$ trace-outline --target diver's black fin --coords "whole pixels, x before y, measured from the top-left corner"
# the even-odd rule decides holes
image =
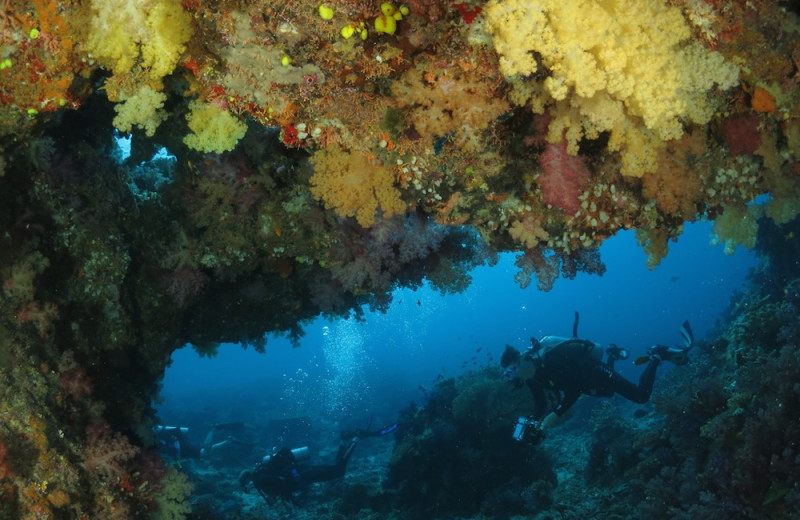
[[[354,438],[349,444],[340,446],[337,455],[336,460],[336,464],[346,465],[354,450],[357,444],[357,438]]]
[[[578,337],[579,315],[579,311],[575,311],[574,315],[573,330],[573,337],[576,338]]]
[[[241,430],[245,428],[245,423],[240,421],[240,422],[219,423],[214,425],[214,429],[221,431],[232,431]]]
[[[687,350],[693,347],[694,342],[694,338],[693,333],[688,320],[687,320],[682,323],[680,330],[680,333],[682,337],[684,345]]]

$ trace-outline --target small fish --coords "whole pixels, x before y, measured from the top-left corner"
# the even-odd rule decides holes
[[[421,305],[422,305],[420,300],[418,298],[417,303],[417,305],[421,307]]]
[[[650,361],[650,360],[649,356],[639,356],[633,361],[634,365],[639,366],[644,364]]]
[[[476,352],[481,352],[482,348],[483,347],[478,347],[476,350]]]

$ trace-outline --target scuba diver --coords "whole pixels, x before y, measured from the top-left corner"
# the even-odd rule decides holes
[[[376,431],[360,430],[342,433],[342,437],[349,438],[348,442],[340,446],[334,463],[325,465],[298,465],[298,459],[307,457],[309,451],[305,447],[292,450],[284,447],[265,457],[251,470],[244,470],[239,477],[239,482],[245,489],[251,483],[267,502],[270,496],[294,502],[296,493],[302,491],[311,483],[328,481],[344,477],[347,465],[359,440],[366,437],[383,436],[395,430],[397,425],[393,424]]]
[[[179,462],[184,458],[199,458],[201,450],[192,444],[188,439],[189,428],[182,427],[158,425],[154,428],[154,432],[159,443],[162,454],[167,455]]]
[[[533,417],[519,417],[514,433],[514,439],[538,442],[544,437],[544,431],[554,426],[581,395],[608,397],[618,394],[633,402],[643,404],[650,399],[657,368],[662,361],[682,365],[688,363],[688,353],[695,341],[688,320],[683,323],[680,330],[684,347],[670,347],[663,345],[655,345],[648,348],[647,355],[636,359],[635,364],[647,364],[636,385],[613,370],[615,361],[628,358],[627,351],[613,344],[606,348],[607,361],[602,363],[603,347],[591,341],[577,338],[577,332],[579,316],[576,311],[572,338],[545,336],[540,339],[531,338],[532,347],[523,353],[507,345],[501,359],[501,366],[506,369],[505,374],[519,387],[526,383],[533,395],[535,407]]]
[[[307,454],[307,448],[301,448],[294,450],[284,447],[267,456],[251,470],[244,470],[239,477],[239,482],[245,489],[252,482],[254,488],[267,500],[271,497],[276,497],[288,501],[294,501],[296,493],[301,491],[308,485],[315,482],[322,482],[344,477],[347,464],[357,444],[357,438],[353,438],[348,444],[340,446],[334,463],[326,465],[298,465],[298,458]]]
[[[246,435],[246,427],[244,422],[231,422],[214,424],[207,434],[200,452],[201,456],[210,460],[217,462],[221,462],[234,463],[238,461],[246,460],[258,443],[251,441],[245,439]]]
[[[176,460],[206,458],[215,462],[225,461],[230,462],[247,457],[257,444],[253,442],[249,442],[241,438],[247,429],[244,422],[231,422],[229,423],[220,423],[212,425],[205,438],[202,447],[197,447],[188,438],[189,428],[159,425],[155,427],[154,431],[159,442],[163,453],[172,457]]]

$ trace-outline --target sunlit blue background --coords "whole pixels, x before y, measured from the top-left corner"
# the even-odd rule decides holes
[[[606,241],[600,251],[608,270],[603,277],[580,274],[573,280],[559,279],[550,293],[539,292],[533,284],[523,291],[514,281],[514,254],[503,255],[498,265],[474,270],[472,286],[463,294],[443,296],[426,286],[418,291],[398,290],[388,313],[367,314],[365,322],[351,320],[327,321],[322,318],[307,326],[300,348],[293,348],[286,338],[269,338],[266,355],[235,345],[223,345],[214,359],[200,358],[191,347],[175,351],[164,381],[160,413],[164,423],[193,422],[193,426],[228,421],[254,421],[266,418],[303,416],[331,424],[359,426],[371,415],[383,425],[394,420],[398,411],[414,400],[420,400],[439,376],[448,377],[498,361],[505,344],[527,348],[530,336],[571,335],[574,311],[580,311],[579,336],[603,343],[615,343],[630,350],[632,360],[651,344],[680,344],[679,325],[688,318],[699,340],[709,332],[737,289],[741,288],[756,260],[751,252],[738,248],[734,255],[726,256],[722,248],[709,245],[710,227],[709,223],[687,225],[685,231],[658,268],[650,272],[633,233],[625,232]],[[616,368],[636,380],[640,369],[629,361],[618,363]]]

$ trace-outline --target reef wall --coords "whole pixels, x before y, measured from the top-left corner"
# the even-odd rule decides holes
[[[358,314],[363,305],[384,308],[394,288],[430,282],[445,293],[467,287],[470,270],[500,251],[519,251],[519,283],[549,289],[558,277],[604,270],[595,247],[621,229],[635,229],[654,267],[687,221],[708,217],[725,248],[756,244],[760,222],[788,223],[799,211],[800,53],[797,12],[776,2],[626,1],[593,2],[413,0],[404,5],[357,0],[254,2],[184,0],[0,1],[0,382],[0,516],[12,518],[181,518],[187,482],[152,453],[152,401],[172,350],[188,342],[209,353],[219,341],[243,342],[263,349],[265,333],[281,331],[299,339],[303,322],[319,315]],[[116,138],[130,134],[130,156],[121,155]],[[772,196],[764,208],[746,205],[762,192]]]

